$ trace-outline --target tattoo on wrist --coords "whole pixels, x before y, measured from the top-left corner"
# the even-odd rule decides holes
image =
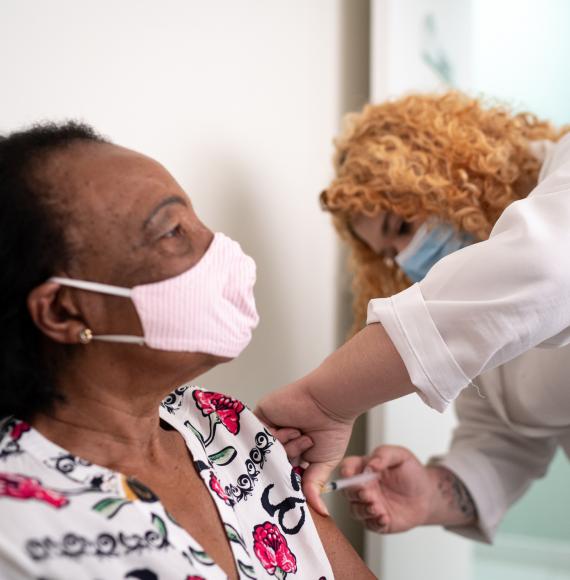
[[[446,499],[451,512],[460,516],[455,524],[458,525],[469,523],[477,519],[477,510],[473,499],[469,491],[458,477],[452,472],[442,467],[441,472],[441,476],[439,480],[438,487],[442,497]]]

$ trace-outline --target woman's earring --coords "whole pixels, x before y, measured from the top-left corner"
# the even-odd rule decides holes
[[[91,342],[93,338],[93,336],[92,331],[88,328],[83,328],[79,333],[79,342],[82,344],[87,344]]]

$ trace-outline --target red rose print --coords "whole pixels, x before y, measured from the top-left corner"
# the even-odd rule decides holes
[[[219,393],[208,391],[194,390],[193,395],[196,402],[197,406],[205,417],[214,414],[229,432],[235,435],[239,432],[239,414],[245,409],[244,405],[240,401]]]
[[[56,508],[60,508],[68,504],[69,500],[59,492],[42,487],[40,481],[36,479],[23,476],[18,474],[0,473],[0,496],[8,497],[25,500],[32,499],[38,500],[49,504]]]
[[[299,465],[295,466],[293,466],[293,469],[292,469],[299,482],[300,482],[305,471],[305,468]]]
[[[15,441],[19,440],[23,433],[29,431],[31,428],[29,424],[23,421],[17,421],[12,427],[10,434],[10,437]]]
[[[253,532],[254,542],[254,551],[257,557],[265,569],[268,573],[282,579],[286,577],[287,573],[296,573],[297,569],[296,559],[294,555],[290,550],[285,539],[277,526],[269,522],[265,522],[264,524],[256,525]]]
[[[210,479],[209,484],[211,489],[228,505],[232,505],[232,502],[225,492],[219,480],[216,476],[212,470],[210,473]]]

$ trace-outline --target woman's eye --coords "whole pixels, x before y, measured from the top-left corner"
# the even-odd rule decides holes
[[[191,233],[191,228],[183,219],[176,226],[165,226],[162,233],[155,240],[157,244],[157,249],[170,255],[185,255],[191,253],[193,246],[193,239]]]
[[[162,237],[167,239],[169,238],[173,238],[181,236],[183,232],[182,233],[182,228],[180,224],[179,224],[171,230],[166,233]]]

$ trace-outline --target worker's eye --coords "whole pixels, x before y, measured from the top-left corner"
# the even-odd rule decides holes
[[[412,226],[410,222],[402,221],[402,222],[399,227],[397,233],[398,236],[406,236],[410,234],[412,229]]]

